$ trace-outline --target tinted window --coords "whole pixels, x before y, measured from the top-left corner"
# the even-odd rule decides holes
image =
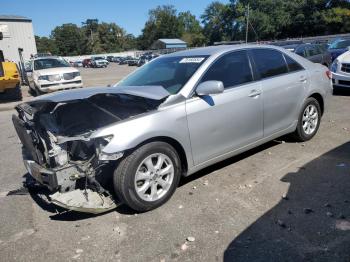
[[[254,49],[252,51],[257,70],[262,78],[272,77],[275,76],[283,74],[288,72],[288,69],[283,56],[281,52],[270,49]]]
[[[298,63],[287,55],[284,54],[285,60],[286,60],[289,71],[290,72],[298,71],[303,69],[303,67]]]
[[[34,69],[37,70],[47,69],[51,68],[66,67],[70,67],[69,63],[62,59],[58,59],[46,58],[48,59],[43,59],[35,60],[34,63]]]
[[[202,82],[213,80],[222,81],[225,88],[228,88],[237,85],[243,84],[249,82],[253,80],[252,74],[249,62],[246,51],[237,51],[223,56],[213,63],[213,64],[205,74],[201,81]]]

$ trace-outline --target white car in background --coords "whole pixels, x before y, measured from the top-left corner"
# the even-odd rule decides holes
[[[61,90],[66,90],[75,88],[79,88],[83,87],[82,79],[79,70],[73,67],[65,60],[61,58],[57,57],[40,57],[29,61],[26,67],[26,71],[30,90],[33,94],[39,95],[45,93]]]
[[[110,63],[103,57],[92,57],[91,59],[91,63],[92,67],[98,68],[107,67],[107,65]]]
[[[337,57],[334,61],[331,66],[332,76],[332,80],[334,87],[350,88],[350,51],[348,51]]]

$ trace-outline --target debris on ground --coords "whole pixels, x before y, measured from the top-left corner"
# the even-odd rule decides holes
[[[207,186],[209,184],[208,180],[205,180],[203,183],[203,185]]]
[[[290,200],[289,199],[286,193],[282,195],[282,199],[286,200]]]
[[[346,167],[346,164],[344,163],[340,163],[335,166],[339,167]]]
[[[325,214],[329,217],[333,217],[334,216],[333,213],[329,212],[328,212]]]
[[[177,208],[182,209],[183,207],[183,205],[179,205],[179,207]]]
[[[76,253],[79,254],[83,252],[83,249],[76,249]]]
[[[9,191],[7,194],[7,196],[16,195],[28,195],[29,193],[28,189],[25,187],[21,187],[21,188]]]
[[[304,147],[305,147],[305,143],[302,143],[301,146]]]
[[[285,228],[286,228],[286,224],[281,220],[279,220],[281,219],[277,220],[277,223],[280,227]]]
[[[268,151],[268,155],[272,155],[272,152]]]
[[[340,213],[338,217],[340,219],[345,219],[346,218],[344,214]]]
[[[181,250],[184,251],[188,249],[188,247],[187,243],[185,243],[181,245]]]
[[[325,202],[324,207],[328,207],[328,208],[332,206],[328,203],[326,203]]]
[[[341,221],[336,221],[336,226],[335,224],[336,229],[337,229],[341,230],[346,231],[350,230],[350,223],[349,221],[339,220]]]
[[[349,129],[347,127],[343,127],[343,130],[347,131]]]
[[[219,232],[220,231],[215,231],[215,234],[218,234]]]
[[[195,240],[195,238],[191,236],[189,236],[189,238],[188,236],[186,240],[189,242],[194,242]]]
[[[304,210],[303,210],[305,214],[309,214],[313,212],[315,212],[310,208],[304,208]]]
[[[198,187],[194,186],[193,185],[192,189],[196,189]]]

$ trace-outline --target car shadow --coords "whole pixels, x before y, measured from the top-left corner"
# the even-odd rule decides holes
[[[286,174],[280,181],[290,184],[287,195],[282,197],[277,205],[265,213],[240,234],[229,244],[224,253],[224,261],[333,261],[350,261],[350,141],[315,159],[300,168],[297,172]]]
[[[336,96],[350,96],[350,88],[334,87],[333,91],[333,95]]]
[[[255,154],[273,147],[281,143],[283,142],[281,141],[288,142],[295,142],[287,136],[284,136],[272,141],[266,143],[262,145],[252,149],[233,157],[227,159],[212,165],[197,172],[189,176],[185,177],[184,177],[180,180],[179,187],[186,185],[186,184],[194,181],[215,171],[226,167],[242,160]]]
[[[133,210],[127,206],[122,204],[117,206],[117,208],[108,212],[103,213],[99,214],[92,214],[73,211],[66,210],[51,203],[49,199],[50,191],[44,187],[39,186],[30,186],[28,192],[30,196],[38,206],[47,212],[53,214],[49,216],[51,220],[72,221],[83,220],[102,215],[112,212],[117,212],[121,214],[128,215],[133,215],[137,213]],[[283,142],[280,141],[289,141],[289,138],[286,136],[262,145],[236,156],[230,158],[208,167],[194,174],[187,177],[182,177],[179,184],[179,187],[183,186],[187,184],[211,173],[216,170],[221,169],[225,167],[235,163],[243,159],[265,150],[273,147]],[[24,180],[24,184],[31,184],[33,180],[28,173],[23,176]]]

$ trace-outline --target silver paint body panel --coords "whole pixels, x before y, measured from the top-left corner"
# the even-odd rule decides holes
[[[157,110],[136,116],[99,129],[91,137],[96,137],[113,135],[112,141],[102,150],[108,153],[121,152],[132,149],[148,140],[158,138],[170,138],[177,141],[183,148],[188,165],[187,176],[207,166],[247,150],[295,130],[299,113],[304,102],[310,95],[317,93],[322,96],[326,104],[327,98],[332,92],[331,82],[325,75],[326,67],[311,62],[297,55],[275,46],[243,45],[236,46],[221,46],[201,48],[174,53],[167,56],[184,56],[205,55],[209,57],[176,95],[169,95]],[[253,48],[271,48],[286,54],[291,57],[304,67],[304,70],[250,83],[224,90],[223,93],[202,97],[195,96],[194,91],[201,77],[217,58],[228,52]],[[154,89],[158,98],[166,95],[163,91]],[[108,92],[119,88],[109,87],[101,92]],[[74,97],[79,98],[79,92],[85,89],[75,91]],[[65,93],[59,98],[64,100],[65,95],[69,96],[73,93]],[[93,89],[92,94],[99,91]],[[251,95],[254,90],[258,94]],[[92,95],[86,93],[82,96]],[[49,100],[53,97],[45,97]]]

